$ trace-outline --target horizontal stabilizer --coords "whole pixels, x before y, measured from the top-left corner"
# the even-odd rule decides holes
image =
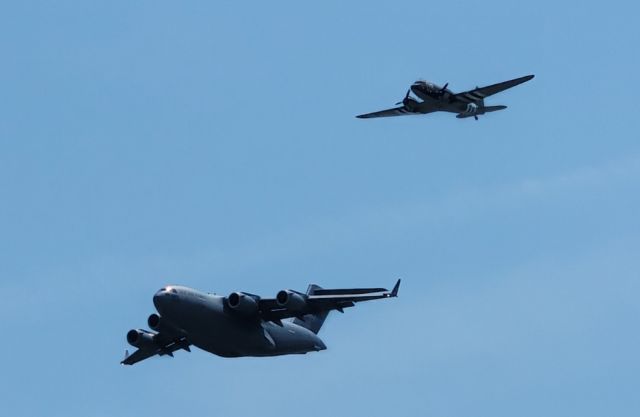
[[[460,119],[472,117],[476,117],[488,113],[506,109],[508,107],[503,105],[502,105],[499,105],[495,106],[487,106],[480,108],[478,108],[476,112],[462,113],[458,114],[456,117]]]
[[[496,111],[503,110],[507,108],[507,106],[503,105],[499,105],[495,106],[488,106],[484,107],[484,113],[487,113]]]

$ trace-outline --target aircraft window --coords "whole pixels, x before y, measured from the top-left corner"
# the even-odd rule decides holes
[[[177,294],[177,290],[174,288],[173,287],[170,291],[172,292],[170,293]]]

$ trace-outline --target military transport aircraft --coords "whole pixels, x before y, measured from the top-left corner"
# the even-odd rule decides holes
[[[485,106],[484,99],[490,96],[523,83],[532,79],[535,75],[530,75],[484,87],[476,87],[475,89],[455,94],[447,88],[448,82],[442,88],[433,83],[420,80],[412,84],[402,101],[395,104],[403,106],[356,116],[358,118],[370,118],[425,114],[440,111],[457,113],[457,118],[463,118],[474,117],[477,121],[479,115],[500,110],[507,109],[505,105]],[[416,98],[412,97],[411,93],[415,94]]]
[[[181,286],[165,286],[154,295],[153,302],[159,314],[149,315],[148,324],[151,330],[137,329],[130,330],[126,336],[128,343],[138,349],[132,354],[126,353],[122,364],[131,365],[155,355],[165,355],[172,356],[175,351],[182,349],[189,351],[191,344],[221,357],[272,356],[291,354],[300,354],[327,349],[317,334],[331,309],[343,312],[343,308],[352,307],[358,302],[397,296],[400,283],[399,279],[391,291],[381,288],[324,289],[312,283],[306,293],[289,290],[280,290],[274,298],[262,298],[256,295],[243,292],[235,292],[226,297],[207,293]]]

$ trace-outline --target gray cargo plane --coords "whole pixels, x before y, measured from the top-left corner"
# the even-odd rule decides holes
[[[459,119],[473,117],[478,121],[478,116],[491,112],[506,109],[505,105],[485,106],[484,99],[487,97],[516,86],[532,79],[535,75],[530,75],[484,87],[476,87],[475,89],[455,94],[447,88],[448,82],[442,87],[426,81],[417,81],[411,85],[402,101],[395,104],[403,106],[356,116],[358,118],[370,118],[425,114],[440,111],[455,113]],[[411,97],[412,92],[417,98]]]
[[[300,354],[327,349],[317,334],[331,309],[343,312],[343,308],[352,307],[358,302],[397,296],[400,283],[399,279],[391,291],[381,288],[326,289],[310,284],[306,293],[290,290],[280,290],[274,298],[262,298],[256,295],[242,292],[235,292],[226,297],[207,293],[181,286],[165,286],[154,295],[153,302],[159,314],[149,315],[148,324],[151,330],[139,329],[130,330],[126,336],[128,343],[138,349],[132,354],[126,353],[122,364],[131,365],[155,355],[165,355],[172,356],[175,351],[182,349],[189,351],[192,344],[208,352],[224,357],[261,356],[272,356],[292,354]]]

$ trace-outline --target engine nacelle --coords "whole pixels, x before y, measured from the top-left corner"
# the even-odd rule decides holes
[[[304,296],[296,292],[289,290],[282,290],[277,293],[276,298],[277,303],[281,306],[286,308],[292,311],[300,311],[304,309],[306,305],[306,300]]]
[[[153,345],[154,334],[149,332],[144,331],[140,329],[133,329],[128,332],[126,337],[129,344],[135,347],[140,348],[147,346]]]
[[[169,322],[157,314],[154,313],[149,316],[147,321],[149,328],[155,331],[155,332],[174,336],[179,335],[184,335],[182,330],[177,328]]]
[[[149,328],[158,332],[160,332],[162,324],[161,323],[161,317],[157,314],[153,313],[155,314],[151,314],[148,318],[148,324]]]
[[[258,313],[258,304],[256,300],[253,296],[240,292],[234,292],[229,295],[226,300],[227,306],[234,311],[247,316],[250,316]]]

